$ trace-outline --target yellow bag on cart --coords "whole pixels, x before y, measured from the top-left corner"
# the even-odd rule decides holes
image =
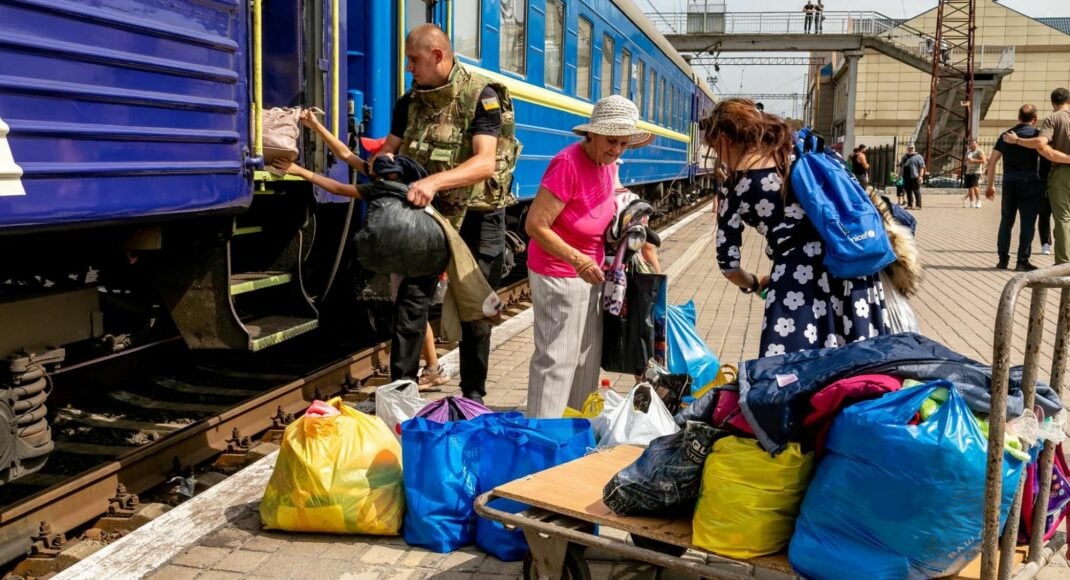
[[[404,516],[404,493],[400,443],[383,421],[376,417],[361,413],[342,403],[341,397],[324,403],[316,401],[307,413],[286,428],[276,464],[260,505],[261,520],[266,527],[290,531],[357,534],[398,535]]]
[[[813,468],[813,453],[802,454],[798,443],[792,443],[779,455],[772,457],[754,440],[731,436],[717,440],[704,465],[700,495],[694,512],[692,542],[696,546],[726,557],[745,559],[780,552],[788,546]]]

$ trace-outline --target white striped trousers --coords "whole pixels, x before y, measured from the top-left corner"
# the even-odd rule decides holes
[[[602,285],[589,285],[580,278],[549,277],[529,272],[529,282],[532,292],[534,324],[534,349],[529,368],[527,415],[533,418],[561,418],[566,406],[576,409],[581,408],[587,396],[598,388],[602,342]]]

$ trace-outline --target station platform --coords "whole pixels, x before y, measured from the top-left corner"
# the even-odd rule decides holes
[[[275,460],[274,453],[63,572],[55,578],[149,578],[171,580],[249,578],[307,578],[324,579],[519,578],[521,563],[503,563],[472,547],[450,554],[439,554],[406,545],[402,538],[281,533],[261,529],[257,507]],[[989,362],[992,356],[994,318],[1001,291],[1013,272],[996,270],[995,240],[999,219],[998,200],[979,209],[963,208],[959,195],[934,195],[926,190],[925,209],[914,213],[918,220],[917,237],[925,272],[920,294],[912,300],[924,333],[966,356]],[[733,363],[757,357],[762,317],[762,301],[738,291],[717,271],[713,248],[715,216],[707,206],[663,232],[662,262],[669,276],[669,303],[696,302],[698,332],[723,362]],[[485,403],[496,410],[524,409],[532,338],[530,313],[513,318],[496,331]],[[589,560],[593,578],[656,578],[654,567],[592,555]],[[749,271],[768,272],[770,267],[761,237],[747,229],[742,262]],[[1042,379],[1048,374],[1058,292],[1050,292],[1047,313],[1050,328],[1042,354]],[[1012,363],[1021,364],[1029,305],[1027,299],[1020,306]],[[1070,569],[1061,555],[1038,577],[1045,580],[1070,579]],[[606,374],[622,393],[633,385],[632,377]],[[1040,267],[1053,265],[1053,257],[1041,255],[1037,239],[1032,262]],[[437,396],[458,394],[455,378]]]

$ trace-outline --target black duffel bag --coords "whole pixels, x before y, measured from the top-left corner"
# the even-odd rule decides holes
[[[397,274],[406,277],[437,275],[446,269],[449,259],[449,252],[445,234],[439,224],[425,209],[413,206],[406,199],[408,186],[393,181],[378,181],[361,187],[361,195],[367,202],[367,220],[355,236],[357,257],[362,267],[372,272]]]
[[[604,311],[601,368],[606,371],[639,375],[643,373],[649,360],[655,356],[655,325],[654,308],[665,283],[665,275],[628,272],[624,305],[618,317]]]

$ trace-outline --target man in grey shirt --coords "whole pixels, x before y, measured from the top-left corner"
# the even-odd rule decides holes
[[[920,183],[925,174],[926,168],[924,158],[916,152],[914,145],[909,144],[906,153],[899,163],[898,175],[903,181],[903,185],[907,198],[907,209],[922,209]]]
[[[1065,88],[1057,88],[1051,94],[1053,113],[1044,122],[1037,137],[1023,139],[1013,131],[1004,134],[1003,140],[1010,144],[1015,144],[1037,150],[1045,158],[1052,162],[1052,167],[1048,177],[1048,195],[1054,220],[1055,264],[1070,263],[1070,92]]]

